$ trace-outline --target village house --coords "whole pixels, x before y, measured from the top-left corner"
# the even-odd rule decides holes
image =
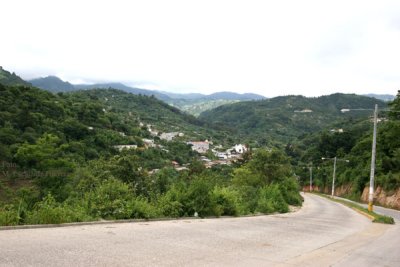
[[[247,147],[245,145],[239,144],[235,144],[235,146],[231,149],[235,152],[239,154],[242,154],[246,152],[247,151]]]
[[[207,139],[206,141],[197,141],[187,142],[187,144],[192,146],[192,150],[197,151],[199,153],[206,153],[209,149],[210,148],[209,146],[210,144]]]

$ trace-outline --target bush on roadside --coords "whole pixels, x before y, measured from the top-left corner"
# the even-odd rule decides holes
[[[128,219],[131,215],[131,211],[128,207],[128,202],[133,200],[133,193],[129,186],[121,181],[114,179],[109,179],[104,181],[94,190],[86,194],[87,209],[92,216],[96,218],[113,219]]]
[[[214,215],[219,216],[225,215],[232,216],[237,216],[239,215],[241,210],[240,205],[240,196],[238,192],[233,189],[226,187],[218,187],[218,186],[213,189],[212,193],[213,205],[214,203],[213,211]]]
[[[14,205],[6,205],[0,208],[0,226],[5,226],[18,225],[20,220],[18,209],[15,208]]]
[[[130,214],[128,218],[141,219],[146,219],[155,218],[159,216],[160,215],[156,207],[155,207],[145,199],[143,198],[135,198],[128,202],[126,208]]]
[[[258,211],[262,213],[268,214],[276,212],[285,213],[289,211],[289,209],[288,205],[285,201],[280,190],[279,185],[275,184],[274,184],[263,187],[260,191],[259,194],[257,210]]]
[[[57,203],[52,195],[48,194],[43,200],[37,203],[32,211],[27,214],[26,223],[29,224],[58,224],[62,223],[75,222],[88,221],[92,219],[91,217],[87,215],[85,209],[79,206],[74,206],[74,207],[64,204]]]
[[[303,199],[300,194],[299,191],[299,186],[295,179],[293,178],[286,178],[283,182],[279,184],[279,187],[281,192],[284,199],[287,204],[297,206],[301,206],[303,201]]]

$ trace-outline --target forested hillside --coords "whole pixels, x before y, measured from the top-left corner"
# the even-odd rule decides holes
[[[377,99],[354,95],[334,94],[315,98],[308,98],[301,96],[285,96],[273,98],[265,100],[235,103],[230,105],[225,105],[209,111],[202,113],[199,118],[217,125],[223,125],[229,128],[233,135],[237,136],[243,142],[247,142],[257,146],[265,146],[284,145],[294,141],[301,136],[332,127],[342,128],[352,123],[353,120],[366,115],[369,110],[361,110],[358,112],[347,112],[343,113],[341,109],[373,109],[375,102],[382,107],[386,107],[386,103]]]
[[[219,135],[224,138],[225,134],[213,129],[205,128],[202,122],[152,97],[137,96],[116,90],[92,90],[53,94],[39,89],[27,86],[0,86],[0,225],[55,223],[108,219],[146,218],[161,217],[238,215],[256,213],[288,212],[288,205],[301,205],[301,198],[287,157],[280,151],[261,150],[253,155],[248,155],[233,165],[220,165],[207,170],[199,160],[200,156],[182,138],[196,137],[201,138],[209,136],[217,140]],[[153,136],[151,130],[178,130],[184,132],[184,136],[171,141],[160,140],[157,135]],[[117,145],[130,145],[128,149],[117,149]],[[177,164],[183,167],[179,170],[174,168]]]
[[[343,132],[333,132],[325,131],[319,132],[301,139],[298,143],[290,145],[286,149],[298,165],[297,172],[302,177],[304,185],[309,183],[309,178],[308,170],[302,167],[308,166],[312,163],[314,167],[314,175],[315,179],[314,184],[322,189],[331,187],[332,179],[332,160],[324,161],[320,159],[323,157],[330,158],[337,157],[341,159],[349,160],[349,162],[339,161],[337,168],[337,179],[336,184],[338,187],[342,185],[346,187],[346,191],[343,193],[352,198],[359,199],[364,187],[369,185],[373,126],[371,116],[373,112],[372,110],[367,114],[356,121]],[[385,108],[380,105],[379,119],[377,135],[376,174],[375,186],[378,186],[390,193],[400,188],[400,94],[398,94],[396,99],[389,104],[389,110],[385,110]]]

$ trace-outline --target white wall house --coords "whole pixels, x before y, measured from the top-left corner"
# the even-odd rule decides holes
[[[233,148],[233,149],[236,153],[241,154],[245,153],[247,151],[247,147],[244,145],[240,144],[236,144]]]

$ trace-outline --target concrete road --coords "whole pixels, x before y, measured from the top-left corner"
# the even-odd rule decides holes
[[[235,218],[184,220],[154,222],[92,225],[55,228],[10,230],[0,231],[0,266],[330,266],[334,265],[351,266],[368,266],[376,261],[369,258],[368,251],[377,249],[372,242],[378,241],[379,246],[384,246],[380,251],[381,258],[388,255],[388,260],[383,265],[379,260],[372,266],[400,266],[400,261],[398,241],[398,227],[371,223],[367,218],[342,205],[314,195],[306,194],[303,208],[297,212],[281,215]],[[393,242],[386,242],[395,239]]]
[[[385,208],[378,206],[374,206],[373,208],[375,212],[381,214],[393,217],[395,221],[396,225],[391,227],[381,236],[379,236],[364,246],[354,251],[346,257],[345,257],[334,266],[400,266],[400,211],[392,209]],[[366,208],[369,205],[357,203]],[[341,198],[340,199],[355,203],[356,202]]]

